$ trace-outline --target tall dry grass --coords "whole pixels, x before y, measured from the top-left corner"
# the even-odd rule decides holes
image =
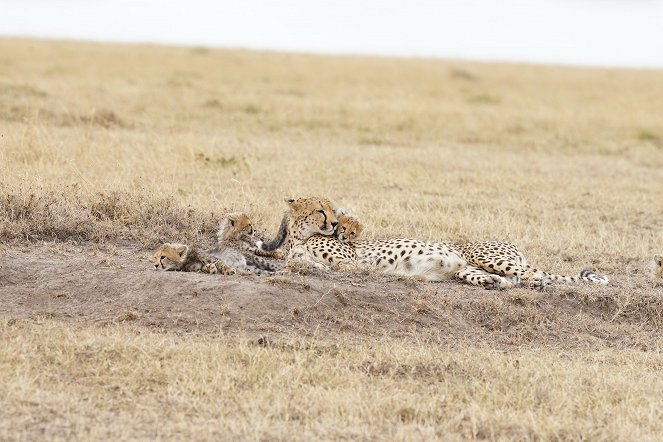
[[[88,329],[44,320],[38,323],[0,321],[0,338],[7,344],[0,347],[0,404],[4,413],[0,423],[0,438],[7,440],[132,440],[145,439],[192,440],[327,440],[331,439],[376,440],[486,439],[491,440],[657,440],[663,433],[662,381],[663,357],[660,353],[606,350],[594,353],[526,350],[510,353],[468,348],[455,351],[388,340],[368,342],[301,340],[264,346],[252,341],[205,337],[164,335],[128,328]]]
[[[34,187],[12,186],[0,182],[0,188],[4,191],[0,196],[0,236],[12,242],[39,241],[112,242],[126,244],[137,243],[144,247],[152,247],[156,244],[165,242],[173,238],[189,243],[208,245],[214,243],[218,221],[222,215],[222,211],[205,213],[170,199],[146,190],[135,192],[124,191],[84,192],[78,184],[66,185],[57,191],[53,189],[47,190],[40,186]]]
[[[141,212],[144,199],[161,198],[203,214],[229,209],[249,210],[266,230],[277,227],[285,196],[320,193],[357,212],[368,226],[367,236],[404,235],[433,240],[504,239],[517,242],[536,263],[575,271],[579,260],[609,272],[659,251],[663,242],[659,195],[663,157],[663,124],[658,116],[663,105],[663,78],[658,71],[626,71],[540,67],[426,60],[404,60],[328,57],[150,46],[124,46],[9,40],[0,40],[0,130],[3,134],[0,155],[3,191],[19,197],[68,194],[73,184],[88,202],[111,192],[129,192],[124,202]],[[32,234],[10,220],[4,237]],[[199,214],[193,221],[183,217],[177,228],[206,217]]]

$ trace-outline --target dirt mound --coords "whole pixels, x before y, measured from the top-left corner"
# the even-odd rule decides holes
[[[630,347],[650,349],[660,345],[660,334],[663,327],[663,295],[660,288],[635,277],[614,278],[608,287],[592,285],[558,286],[539,293],[524,289],[488,291],[454,282],[426,283],[371,274],[316,273],[304,274],[287,273],[270,277],[246,276],[226,276],[175,272],[154,272],[148,258],[149,252],[112,246],[73,246],[57,243],[5,251],[0,262],[0,314],[12,318],[55,318],[63,321],[103,325],[126,322],[169,332],[251,336],[266,342],[287,336],[329,336],[341,334],[359,339],[387,336],[454,346],[460,344],[505,348],[552,345],[563,348]]]

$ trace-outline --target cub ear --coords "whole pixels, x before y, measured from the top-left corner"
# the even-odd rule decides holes
[[[297,200],[292,198],[285,198],[284,200],[291,208],[296,207],[297,203]]]
[[[176,248],[176,251],[181,258],[188,250],[188,246],[186,245],[181,245]]]
[[[654,260],[658,266],[663,266],[663,255],[658,254],[654,256]]]

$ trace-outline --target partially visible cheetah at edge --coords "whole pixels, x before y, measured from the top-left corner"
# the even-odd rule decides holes
[[[658,281],[663,280],[663,254],[658,254],[654,256],[654,259],[649,264],[650,275],[653,280]]]

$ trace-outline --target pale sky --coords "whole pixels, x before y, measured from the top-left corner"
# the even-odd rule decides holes
[[[227,1],[195,0],[182,1],[136,0],[98,1],[92,0],[0,0],[0,35],[122,42],[146,42],[324,53],[364,54],[536,62],[543,63],[663,68],[663,0],[448,0],[432,1],[292,0],[270,1],[246,0]]]

